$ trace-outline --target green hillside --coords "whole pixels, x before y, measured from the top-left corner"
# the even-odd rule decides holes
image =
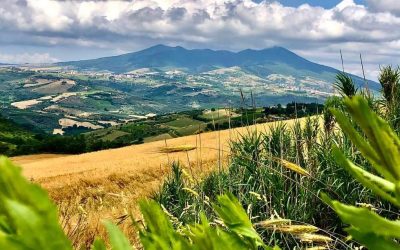
[[[20,145],[37,142],[37,140],[34,133],[9,120],[4,118],[0,116],[0,154],[5,154],[7,155],[18,150],[18,146]]]
[[[53,135],[34,130],[30,127],[25,127],[5,118],[0,118],[0,154],[11,155],[21,155],[39,153],[52,153],[75,154],[95,151],[104,149],[115,148],[152,141],[160,140],[196,134],[209,131],[232,128],[271,121],[287,119],[295,117],[297,111],[297,117],[316,114],[321,110],[323,106],[315,103],[307,104],[297,103],[298,111],[294,107],[292,102],[283,107],[281,105],[271,107],[252,109],[228,109],[194,110],[157,116],[150,118],[129,122],[91,131],[83,127],[74,126],[64,130],[68,135]]]

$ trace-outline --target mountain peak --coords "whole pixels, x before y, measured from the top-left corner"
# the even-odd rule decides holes
[[[116,73],[124,73],[143,68],[149,68],[158,71],[164,71],[177,70],[192,74],[196,74],[224,68],[239,67],[244,71],[248,73],[254,74],[262,78],[265,78],[272,74],[289,75],[293,77],[300,77],[309,76],[317,79],[322,78],[326,75],[335,76],[339,70],[311,62],[304,58],[283,47],[277,46],[260,50],[248,49],[237,52],[233,52],[225,50],[195,49],[186,49],[180,46],[173,47],[161,44],[159,44],[143,50],[123,55],[82,61],[59,63],[62,66],[72,66],[79,70],[102,71],[104,70]],[[334,81],[334,76],[331,80]]]
[[[67,65],[74,66],[79,69],[94,70],[106,70],[118,73],[122,73],[141,68],[151,68],[161,70],[179,69],[191,73],[199,73],[209,71],[215,69],[237,66],[242,67],[275,63],[290,65],[295,68],[314,68],[320,72],[320,69],[310,62],[287,49],[279,46],[258,50],[248,49],[238,52],[233,52],[225,50],[197,49],[186,49],[180,46],[173,47],[161,44],[158,44],[143,50],[123,55],[97,59],[73,62],[60,63],[60,65]],[[262,70],[266,73],[270,71]]]

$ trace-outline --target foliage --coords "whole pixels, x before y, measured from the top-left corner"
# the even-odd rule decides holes
[[[336,77],[336,81],[334,84],[335,87],[343,97],[344,96],[350,97],[356,95],[358,90],[356,87],[354,82],[352,78],[347,74],[343,72],[339,72]]]
[[[400,68],[395,69],[391,66],[387,66],[382,68],[378,78],[380,83],[382,87],[382,94],[385,100],[383,100],[386,111],[385,117],[396,130],[400,130],[400,116],[399,118],[400,110],[400,104],[399,100],[400,96]]]
[[[388,103],[392,103],[399,94],[400,74],[400,70],[399,68],[395,69],[391,66],[390,65],[382,68],[380,73],[378,79],[382,87],[382,92],[383,96],[386,100]]]
[[[11,162],[4,157],[0,157],[0,249],[72,249],[69,242],[58,223],[58,218],[55,205],[49,199],[46,193],[38,186],[30,183],[21,176],[21,171],[12,165]]]
[[[314,115],[320,113],[322,113],[324,105],[323,104],[315,103],[301,103],[291,102],[293,103],[289,103],[284,107],[281,105],[266,107],[264,109],[264,113],[267,115],[284,115],[290,117],[295,117],[299,118],[307,116]]]
[[[360,167],[347,158],[337,147],[333,153],[338,163],[344,167],[356,179],[366,187],[380,197],[388,201],[394,205],[400,207],[399,185],[400,177],[400,140],[387,123],[370,109],[367,102],[361,96],[346,99],[344,103],[354,122],[358,124],[364,134],[359,133],[352,125],[351,122],[343,113],[336,110],[332,111],[341,127],[350,138],[364,157],[369,161],[374,170],[370,170]],[[356,240],[371,250],[378,249],[400,249],[400,244],[397,243],[400,238],[400,220],[388,220],[367,208],[361,208],[343,204],[337,201],[332,201],[324,194],[325,200],[337,213],[343,222],[350,225],[346,231]]]
[[[196,224],[188,225],[179,229],[179,232],[175,230],[170,220],[155,201],[145,201],[140,204],[146,224],[145,229],[140,232],[141,241],[145,249],[206,249],[271,249],[264,244],[261,238],[255,230],[244,209],[233,195],[229,194],[218,197],[218,202],[212,206],[226,228],[219,226],[213,226],[208,221],[204,214],[202,214],[200,223]]]
[[[332,108],[340,108],[342,105],[342,99],[338,97],[329,97],[325,102],[323,115],[324,121],[324,126],[325,132],[330,133],[333,129],[335,124],[335,120],[333,115],[331,111]]]
[[[171,175],[166,181],[154,198],[164,206],[180,223],[186,224],[201,220],[199,213],[204,212],[209,218],[214,216],[212,210],[208,204],[213,201],[221,194],[228,192],[233,193],[245,207],[250,217],[265,220],[278,215],[282,216],[286,219],[290,219],[317,226],[327,232],[342,234],[342,224],[334,212],[318,198],[318,194],[322,191],[351,203],[362,202],[385,208],[385,204],[376,199],[347,173],[342,170],[332,157],[333,141],[338,142],[341,148],[355,161],[361,164],[365,162],[358,155],[354,154],[349,140],[339,130],[332,131],[329,136],[323,133],[320,128],[321,121],[318,117],[306,118],[304,123],[296,122],[292,127],[282,124],[271,126],[268,133],[261,133],[257,131],[250,131],[239,136],[238,140],[231,143],[230,165],[224,170],[212,172],[200,181],[192,182],[191,176],[178,171],[175,163],[173,173],[181,173]],[[275,244],[289,248],[299,245],[303,248],[306,244],[297,242],[291,236],[258,228],[258,232],[266,239],[271,240]]]
[[[265,245],[260,236],[255,230],[244,209],[232,194],[218,196],[218,202],[212,205],[224,226],[217,225],[213,226],[202,214],[200,224],[194,224],[175,230],[168,216],[155,201],[147,200],[141,202],[140,207],[143,214],[145,225],[144,229],[140,229],[140,240],[145,249],[200,249],[204,250],[213,249],[272,249]],[[0,157],[0,249],[42,249],[55,250],[63,249],[68,250],[73,248],[58,223],[56,207],[49,199],[45,191],[38,186],[30,183],[22,177],[20,170],[4,157]],[[113,250],[131,250],[133,247],[117,226],[106,220],[105,225],[109,235],[109,242]],[[98,238],[92,246],[92,250],[101,250],[106,249],[106,243]]]

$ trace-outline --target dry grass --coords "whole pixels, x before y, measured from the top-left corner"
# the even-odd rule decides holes
[[[78,155],[67,156],[59,155],[39,155],[27,156],[12,158],[16,163],[22,165],[24,175],[48,190],[50,196],[60,208],[60,219],[67,233],[77,248],[87,248],[95,235],[105,236],[105,232],[101,220],[109,219],[120,225],[123,230],[135,244],[136,235],[128,218],[130,212],[134,217],[139,218],[137,200],[150,196],[150,194],[159,188],[162,181],[169,172],[168,164],[179,160],[184,166],[193,179],[199,179],[211,170],[217,167],[226,165],[229,152],[229,141],[234,140],[241,134],[254,130],[266,132],[269,124],[261,124],[253,126],[229,130],[219,131],[171,139],[164,141],[158,141],[115,149],[101,151]],[[170,149],[177,148],[182,150],[169,150],[161,152],[160,149]],[[287,121],[288,125],[293,124],[295,121]],[[181,145],[191,145],[189,149]]]
[[[165,153],[171,153],[184,152],[191,151],[197,148],[196,146],[188,145],[179,145],[177,146],[168,146],[160,148],[160,152]]]

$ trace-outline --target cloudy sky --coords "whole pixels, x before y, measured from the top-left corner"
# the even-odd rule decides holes
[[[380,65],[389,64],[400,65],[400,0],[283,0],[279,1],[257,0],[113,0],[70,0],[0,0],[0,62],[13,63],[37,63],[85,59],[118,54],[135,51],[157,44],[178,45],[188,48],[200,48],[223,49],[236,51],[248,48],[259,49],[278,45],[285,47],[313,61],[341,69],[339,50],[343,51],[346,70],[358,74],[362,74],[358,54],[362,53],[366,65],[368,78],[375,79]]]

